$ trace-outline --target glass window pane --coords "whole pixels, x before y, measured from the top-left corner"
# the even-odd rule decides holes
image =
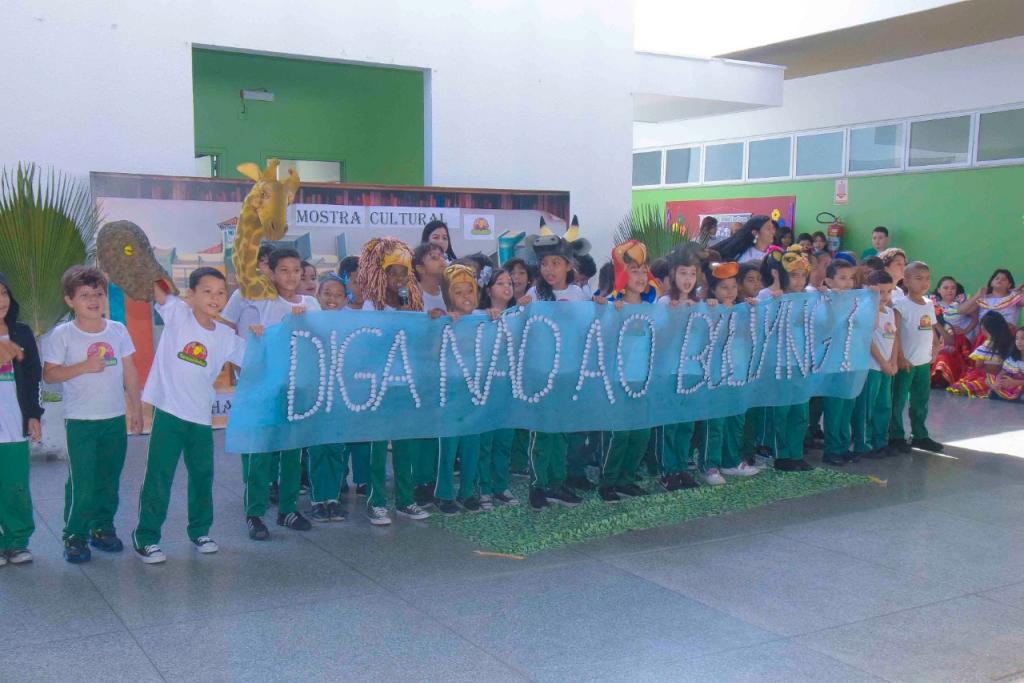
[[[278,169],[278,178],[285,178],[288,174],[288,169],[294,169],[302,181],[311,182],[340,182],[342,178],[342,164],[337,161],[322,161],[281,159]]]
[[[783,177],[790,176],[790,147],[791,141],[789,137],[753,141],[749,142],[747,179]]]
[[[903,128],[901,123],[881,126],[852,129],[850,135],[849,169],[852,172],[900,168],[903,150]]]
[[[708,145],[705,149],[705,167],[704,178],[705,182],[728,180],[742,180],[743,160],[743,142],[713,145]]]
[[[686,148],[684,149],[671,149],[666,151],[666,166],[665,183],[694,183],[699,182],[699,168],[700,152],[699,148]]]
[[[967,163],[970,134],[970,115],[925,121],[911,122],[909,166],[927,166],[943,164]]]
[[[218,175],[217,170],[217,155],[200,155],[195,157],[195,177],[215,177]]]
[[[661,183],[661,151],[651,151],[649,152],[641,152],[633,154],[633,167],[632,182],[633,186],[656,185]]]
[[[842,174],[843,156],[843,133],[838,131],[827,133],[803,135],[797,137],[796,163],[796,176],[804,176],[838,174]]]
[[[1024,108],[1006,111],[981,114],[978,147],[978,161],[990,161],[1006,159],[1024,158]]]

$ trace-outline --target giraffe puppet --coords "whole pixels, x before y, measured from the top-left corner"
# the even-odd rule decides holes
[[[293,169],[289,169],[288,177],[282,181],[277,180],[278,159],[269,159],[265,170],[261,171],[258,165],[253,163],[240,164],[236,170],[256,183],[244,200],[236,229],[232,258],[232,263],[242,296],[249,300],[262,300],[275,299],[278,295],[276,289],[268,277],[257,269],[258,250],[262,240],[280,240],[287,232],[287,206],[292,203],[299,187],[300,179]]]

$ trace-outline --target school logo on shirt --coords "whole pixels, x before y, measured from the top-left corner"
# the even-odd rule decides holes
[[[921,316],[919,324],[917,329],[919,330],[932,331],[932,324],[931,317],[926,314]]]
[[[186,344],[183,350],[177,354],[178,358],[187,362],[203,367],[207,367],[207,357],[208,353],[206,348],[201,342],[193,341]]]
[[[10,361],[0,364],[0,381],[14,381],[13,363]]]
[[[87,350],[87,357],[98,356],[104,360],[106,366],[113,366],[117,364],[117,359],[112,346],[106,342],[97,342],[90,345]]]
[[[882,336],[887,339],[895,339],[896,334],[896,330],[894,325],[890,322],[886,322],[883,327]]]

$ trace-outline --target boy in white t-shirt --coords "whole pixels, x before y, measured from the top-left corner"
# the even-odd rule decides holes
[[[852,417],[852,434],[854,453],[870,460],[889,456],[888,445],[889,422],[891,418],[892,378],[897,372],[898,355],[895,312],[891,305],[892,292],[895,286],[891,275],[883,270],[869,272],[865,281],[865,287],[879,294],[878,313],[870,350],[869,371],[861,393],[856,400]]]
[[[269,538],[269,531],[262,519],[270,503],[270,484],[279,477],[279,496],[277,525],[303,531],[311,529],[311,523],[295,509],[301,481],[301,448],[282,451],[242,454],[242,469],[245,480],[245,514],[250,539],[263,541]],[[302,276],[302,261],[297,251],[290,248],[277,248],[269,254],[270,278],[278,292],[278,297],[274,299],[248,302],[248,306],[258,312],[258,324],[264,328],[280,323],[287,315],[322,310],[316,298],[298,293]]]
[[[429,313],[434,310],[439,310],[443,313],[447,311],[447,306],[442,289],[444,282],[444,274],[446,266],[445,253],[441,246],[432,242],[425,242],[416,247],[413,253],[412,261],[413,269],[421,291],[424,311]]]
[[[889,431],[890,443],[898,452],[907,453],[913,448],[942,453],[943,445],[930,438],[926,425],[930,392],[930,368],[940,345],[934,303],[926,296],[931,284],[929,267],[924,262],[916,261],[907,265],[903,273],[903,282],[907,290],[906,297],[894,301],[899,339],[898,363],[899,369],[893,381],[893,407]],[[911,443],[906,442],[903,419],[903,410],[908,404],[911,427]]]
[[[119,484],[126,453],[128,432],[137,433],[143,428],[138,374],[134,362],[135,348],[124,324],[104,318],[107,308],[107,277],[96,267],[77,265],[67,270],[62,278],[65,303],[73,310],[73,319],[54,328],[43,343],[44,380],[52,384],[63,383],[63,406],[68,448],[68,476],[65,488],[64,527],[64,559],[73,564],[91,560],[89,545],[104,552],[122,552],[123,544],[116,534],[114,520],[119,502]]]
[[[227,300],[227,284],[223,274],[214,268],[201,267],[190,273],[187,302],[165,293],[160,282],[154,286],[155,308],[165,324],[142,396],[143,401],[153,406],[154,414],[146,471],[139,501],[139,522],[132,534],[133,548],[145,564],[162,563],[167,559],[159,546],[162,525],[165,520],[174,476],[179,458],[183,455],[188,475],[188,536],[199,552],[205,554],[217,552],[218,548],[208,534],[213,518],[213,447],[211,412],[214,395],[213,383],[227,361],[241,367],[245,349],[245,341],[217,319]],[[253,333],[261,333],[259,326],[253,326]]]

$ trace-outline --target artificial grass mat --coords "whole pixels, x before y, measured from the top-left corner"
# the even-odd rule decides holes
[[[518,507],[496,506],[490,511],[474,514],[464,512],[455,516],[431,515],[431,522],[467,539],[486,551],[514,555],[525,555],[634,530],[665,526],[693,519],[750,509],[781,500],[796,498],[831,490],[869,483],[870,478],[821,468],[806,472],[786,473],[769,470],[751,478],[729,478],[729,483],[719,487],[705,486],[668,493],[660,488],[652,478],[639,483],[652,494],[611,504],[605,503],[598,498],[596,490],[582,495],[585,502],[574,508],[553,505],[539,513],[530,509],[528,503],[528,487],[522,483],[514,483],[512,488],[520,503]]]

